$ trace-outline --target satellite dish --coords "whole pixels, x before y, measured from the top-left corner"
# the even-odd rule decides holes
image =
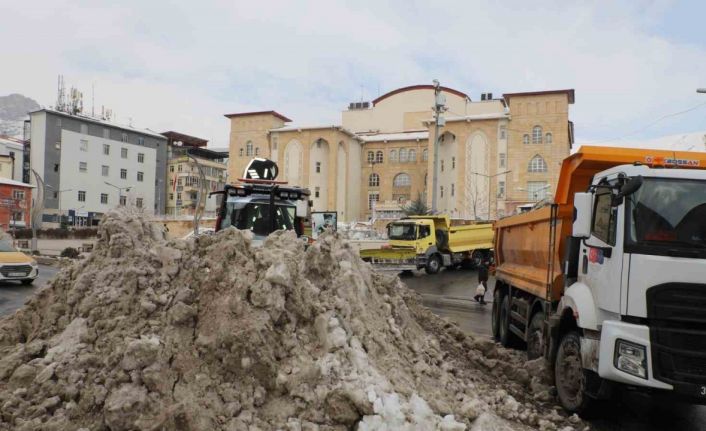
[[[257,180],[276,180],[278,173],[278,168],[275,162],[268,159],[260,158],[253,158],[246,167],[243,178]]]

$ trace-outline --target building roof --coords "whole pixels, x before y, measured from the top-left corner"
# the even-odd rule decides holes
[[[424,139],[428,139],[429,135],[429,131],[414,131],[412,132],[389,133],[385,133],[370,135],[357,135],[363,142],[379,142],[415,140]]]
[[[382,95],[372,101],[373,107],[379,102],[387,98],[400,93],[410,91],[428,89],[433,90],[435,87],[429,84],[423,85],[415,85],[399,88]],[[441,89],[446,92],[471,100],[469,96],[462,92],[448,87],[441,86]]]
[[[74,115],[53,109],[47,108],[43,108],[38,110],[30,112],[29,115],[37,113],[45,112],[65,117],[102,125],[136,133],[147,135],[158,138],[166,139],[164,136],[157,132],[147,129],[141,129],[126,125],[122,125],[101,119],[79,114],[74,114]]]
[[[339,125],[330,125],[308,126],[303,126],[289,125],[284,127],[269,129],[269,133],[276,132],[286,132],[308,130],[317,130],[334,129],[339,131],[352,137],[360,137],[355,134]]]
[[[5,185],[18,187],[35,188],[37,188],[33,185],[18,181],[4,178],[0,178],[0,185]]]
[[[181,142],[190,146],[199,147],[205,147],[209,141],[204,139],[188,135],[173,131],[168,131],[160,133],[164,136],[173,141],[177,141]]]
[[[575,104],[575,93],[574,89],[563,89],[561,90],[555,90],[539,91],[531,92],[509,93],[502,94],[504,99],[508,100],[512,97],[521,96],[534,96],[554,94],[566,94],[568,98],[570,104]]]
[[[240,117],[249,116],[269,114],[281,119],[282,121],[287,122],[291,122],[292,120],[281,114],[273,110],[267,111],[261,111],[245,112],[239,113],[223,114],[227,118]]]

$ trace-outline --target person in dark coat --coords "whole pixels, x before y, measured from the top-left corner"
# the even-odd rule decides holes
[[[486,304],[484,297],[487,290],[488,284],[488,279],[489,273],[488,266],[488,262],[482,261],[478,267],[478,282],[479,286],[476,292],[474,299],[482,304]],[[484,289],[480,289],[480,285],[482,285]]]

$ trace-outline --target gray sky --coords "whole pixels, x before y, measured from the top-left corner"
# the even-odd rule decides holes
[[[350,101],[367,100],[398,87],[440,80],[442,84],[463,91],[478,101],[481,92],[509,92],[576,88],[576,102],[571,111],[579,143],[623,137],[631,140],[706,129],[706,95],[695,94],[695,87],[706,87],[706,32],[701,21],[706,14],[704,2],[637,1],[591,2],[538,1],[496,2],[365,1],[347,2],[203,1],[192,2],[125,1],[117,2],[62,0],[24,2],[0,0],[2,14],[1,39],[0,95],[19,91],[46,106],[54,105],[58,73],[84,93],[86,111],[91,112],[91,85],[95,83],[97,112],[102,104],[113,109],[118,121],[159,131],[175,130],[209,139],[214,147],[228,145],[228,122],[222,114],[237,111],[276,109],[299,124],[330,124],[340,122],[340,112]],[[663,116],[701,105],[698,109],[646,126]]]

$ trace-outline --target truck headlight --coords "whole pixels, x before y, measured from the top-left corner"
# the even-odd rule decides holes
[[[645,346],[618,339],[616,342],[614,357],[614,366],[618,369],[629,374],[645,379],[647,379],[647,365],[646,348]]]

